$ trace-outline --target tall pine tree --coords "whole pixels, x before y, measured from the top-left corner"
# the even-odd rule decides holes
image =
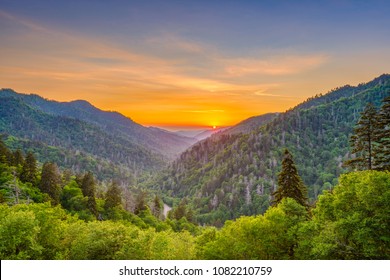
[[[88,198],[87,202],[88,208],[97,218],[97,209],[95,196],[96,190],[96,186],[94,178],[92,173],[91,172],[87,172],[84,176],[81,182],[81,187],[83,195]]]
[[[376,151],[375,146],[378,140],[378,120],[377,113],[376,109],[372,103],[368,103],[361,115],[356,127],[354,129],[354,133],[351,137],[350,143],[352,147],[352,153],[356,157],[350,160],[345,163],[346,165],[358,170],[371,170],[375,168],[377,163],[376,160]]]
[[[17,150],[13,152],[13,158],[12,165],[17,167],[20,166],[18,165],[23,166],[24,162],[24,159],[22,151],[19,149],[17,149]]]
[[[61,190],[60,182],[61,184],[61,177],[57,166],[55,163],[47,162],[43,165],[42,169],[41,180],[39,186],[40,190],[44,193],[47,193],[50,197],[53,204],[55,205],[59,204],[60,200]]]
[[[117,183],[116,182],[112,182],[110,186],[109,186],[105,196],[105,206],[104,204],[105,209],[110,209],[115,207],[116,206],[121,205],[121,190]]]
[[[25,183],[28,182],[34,185],[36,184],[37,180],[37,162],[34,156],[31,152],[27,153],[27,154],[23,164],[21,173],[20,177],[21,181]]]
[[[161,217],[161,213],[162,205],[163,204],[160,198],[156,195],[153,201],[153,203],[152,212],[155,217],[159,218]]]
[[[13,156],[11,152],[4,143],[0,137],[0,163],[3,163],[10,164],[12,160]]]
[[[299,175],[292,156],[289,151],[285,148],[284,157],[282,164],[282,170],[279,174],[278,179],[278,189],[273,193],[274,199],[272,203],[275,206],[281,202],[283,198],[289,197],[294,199],[300,204],[307,207],[307,190],[303,183],[303,182]]]
[[[139,214],[143,211],[147,210],[148,208],[146,200],[147,198],[147,192],[141,190],[138,194],[136,200],[135,208],[134,210],[134,214],[138,215]]]

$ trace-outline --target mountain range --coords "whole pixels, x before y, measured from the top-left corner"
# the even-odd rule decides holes
[[[322,191],[331,189],[337,182],[338,176],[347,170],[342,163],[350,157],[349,139],[362,111],[370,101],[378,108],[385,96],[390,95],[390,75],[385,74],[367,83],[363,83],[356,86],[345,86],[335,89],[324,95],[318,95],[309,99],[284,113],[266,115],[246,120],[239,125],[199,142],[180,155],[154,183],[153,187],[166,194],[168,200],[173,197],[186,198],[195,211],[199,223],[221,225],[225,220],[237,218],[242,215],[251,215],[263,213],[270,206],[271,194],[277,189],[277,177],[280,170],[284,149],[288,148],[293,155],[300,175],[307,187],[310,201],[314,201]]]
[[[18,148],[35,152],[41,162],[48,160],[56,162],[59,166],[71,169],[76,172],[89,170],[97,174],[99,179],[105,179],[113,177],[131,181],[144,171],[158,170],[177,155],[199,140],[193,138],[182,136],[162,130],[151,129],[138,124],[119,113],[103,111],[95,107],[86,101],[80,100],[69,102],[58,102],[45,99],[35,94],[20,94],[10,89],[1,89],[0,94],[0,133],[6,138],[5,142],[14,149]]]
[[[119,113],[100,110],[86,101],[59,102],[45,99],[35,94],[21,94],[9,89],[0,89],[0,134],[7,145],[14,150],[32,151],[41,163],[48,161],[56,162],[60,167],[71,169],[74,173],[92,171],[99,180],[115,179],[126,185],[135,185],[156,190],[162,194],[166,203],[174,205],[181,199],[186,198],[199,223],[221,225],[225,220],[237,218],[242,215],[251,215],[263,213],[268,209],[273,193],[276,189],[284,149],[288,148],[293,155],[299,173],[307,187],[310,201],[314,201],[319,194],[335,185],[340,174],[346,171],[343,162],[350,158],[349,139],[364,107],[370,102],[379,107],[384,97],[390,95],[390,75],[385,74],[371,81],[354,86],[347,85],[313,97],[283,113],[271,113],[249,118],[232,127],[186,132],[182,131],[174,132],[152,127],[144,127]]]

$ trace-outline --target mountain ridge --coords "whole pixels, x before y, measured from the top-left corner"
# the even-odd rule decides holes
[[[369,101],[378,107],[384,97],[390,94],[390,75],[385,74],[368,83],[362,84],[355,87],[349,86],[336,89],[321,97],[319,102],[316,98],[312,98],[277,116],[270,121],[246,134],[224,135],[215,136],[198,143],[182,154],[157,181],[153,187],[161,189],[171,197],[187,197],[196,211],[199,222],[217,224],[229,219],[233,219],[243,215],[262,214],[270,205],[271,195],[277,188],[277,178],[284,148],[288,148],[294,156],[300,175],[307,186],[311,202],[324,190],[336,185],[338,176],[345,171],[342,165],[343,161],[349,158],[349,138],[360,113]]]
[[[76,100],[68,102],[60,102],[46,99],[36,94],[23,94],[17,93],[11,89],[2,89],[0,92],[0,97],[12,97],[19,98],[31,106],[49,114],[74,118],[96,125],[108,133],[112,133],[126,137],[131,141],[146,147],[171,159],[196,142],[197,140],[167,133],[163,131],[153,131],[135,122],[129,118],[115,111],[104,111],[94,106],[86,100]]]

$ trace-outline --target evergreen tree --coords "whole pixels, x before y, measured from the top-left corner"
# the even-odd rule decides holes
[[[289,197],[294,199],[300,204],[307,207],[307,190],[304,185],[302,180],[298,174],[297,169],[293,160],[292,156],[289,151],[285,148],[284,157],[282,164],[282,170],[279,174],[278,179],[278,188],[273,194],[274,198],[273,203],[275,206],[281,202],[283,198]]]
[[[55,163],[47,162],[43,165],[42,169],[41,180],[39,186],[40,190],[44,193],[47,193],[50,197],[54,205],[56,205],[60,202],[61,188],[60,184],[61,182],[61,176],[58,169],[57,165]]]
[[[83,177],[81,184],[81,187],[83,195],[88,198],[87,204],[89,209],[96,217],[97,215],[96,199],[95,196],[96,190],[96,186],[94,178],[92,173],[91,172],[87,172]]]
[[[156,195],[153,201],[153,211],[152,209],[153,214],[156,218],[160,218],[161,214],[162,203],[160,198]]]
[[[113,208],[116,206],[121,205],[121,190],[117,183],[116,182],[112,182],[107,191],[105,197],[105,209],[108,209]]]
[[[22,151],[19,149],[17,149],[17,150],[13,152],[13,158],[12,165],[17,167],[17,166],[21,165],[22,167],[24,163],[24,159]]]
[[[11,163],[13,157],[11,152],[4,143],[0,137],[0,163],[7,163],[7,164]]]
[[[173,212],[172,215],[174,219],[179,220],[184,217],[188,218],[187,215],[188,211],[187,206],[188,202],[187,198],[183,198],[180,202],[179,204]],[[193,213],[190,214],[193,215]],[[191,218],[192,220],[192,217]]]
[[[87,172],[83,177],[81,183],[81,187],[83,195],[87,197],[95,197],[96,187],[94,178],[92,173],[91,172]]]
[[[352,152],[356,157],[346,162],[346,165],[354,168],[358,170],[371,170],[375,168],[376,164],[375,158],[376,154],[375,144],[378,139],[378,124],[377,111],[372,103],[368,103],[361,115],[350,141],[352,148]]]
[[[136,199],[135,207],[134,212],[134,214],[138,215],[141,211],[143,211],[147,210],[146,198],[147,194],[145,191],[140,191]]]
[[[381,109],[378,114],[378,126],[379,130],[378,135],[379,139],[378,140],[378,144],[376,148],[377,161],[378,169],[383,170],[390,170],[390,95],[384,99]]]
[[[36,185],[37,177],[37,162],[34,156],[31,152],[27,153],[27,154],[23,164],[21,173],[20,178],[21,181],[25,183],[29,182],[30,183],[34,185],[35,183]]]

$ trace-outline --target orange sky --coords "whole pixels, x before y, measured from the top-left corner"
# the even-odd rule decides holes
[[[314,17],[297,21],[302,9],[297,9],[296,18],[291,15],[291,10],[286,8],[285,22],[273,21],[276,15],[264,13],[263,17],[258,17],[261,7],[239,7],[250,13],[253,9],[253,21],[263,21],[256,24],[228,17],[226,13],[207,14],[210,9],[205,7],[203,13],[195,13],[185,21],[179,16],[172,17],[172,23],[168,15],[172,7],[160,13],[147,14],[149,7],[138,7],[143,13],[138,22],[128,22],[129,16],[118,7],[118,15],[110,18],[105,9],[90,11],[89,7],[76,13],[73,8],[67,18],[63,7],[55,6],[40,10],[28,10],[25,6],[4,8],[0,7],[0,60],[0,87],[13,89],[18,92],[38,94],[46,98],[61,101],[83,99],[104,110],[119,111],[140,124],[160,126],[231,126],[249,117],[269,112],[281,112],[316,94],[325,93],[333,88],[347,84],[357,85],[389,72],[390,50],[388,46],[389,36],[383,36],[389,29],[365,22],[360,23],[366,28],[365,41],[357,40],[359,28],[351,28],[346,14],[340,11],[340,19],[335,22],[320,22]],[[323,13],[324,9],[312,10],[306,12]],[[233,7],[228,12],[234,14],[238,7]],[[225,32],[230,23],[232,29]],[[209,23],[202,27],[202,21]],[[381,21],[389,21],[384,16]],[[60,11],[65,13],[62,19]],[[350,20],[356,20],[352,14]],[[333,15],[329,7],[328,12]]]

